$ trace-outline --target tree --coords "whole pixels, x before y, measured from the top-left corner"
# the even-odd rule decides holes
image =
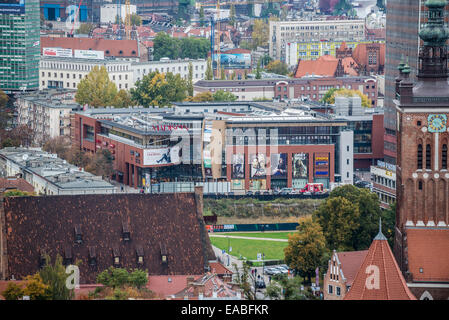
[[[189,72],[188,75],[187,88],[187,92],[189,96],[193,96],[193,90],[194,92],[193,83],[193,66],[191,62],[189,62],[188,71]]]
[[[264,54],[260,59],[262,67],[267,66],[268,66],[268,64],[272,61],[274,60],[267,54]]]
[[[102,107],[115,105],[114,104],[117,93],[117,88],[114,82],[110,80],[105,66],[99,67],[95,65],[86,77],[82,79],[78,85],[75,97],[76,102],[82,105],[87,104],[92,107]]]
[[[254,20],[252,36],[253,45],[252,47],[253,49],[257,49],[257,47],[263,46],[267,46],[268,44],[269,32],[269,24],[265,22],[266,21],[259,19],[255,19],[257,20]]]
[[[352,238],[353,234],[359,227],[359,214],[357,206],[346,199],[342,197],[333,197],[327,199],[318,209],[315,213],[315,217],[322,227],[329,249],[344,250],[352,250],[353,248]]]
[[[12,108],[9,108],[8,106],[10,102],[8,95],[6,95],[4,91],[0,89],[0,130],[5,128],[7,127],[10,120],[13,116]]]
[[[154,45],[153,44],[154,51],[153,55],[155,61],[159,61],[162,57],[167,57],[171,59],[182,59],[186,58],[195,59],[205,59],[210,49],[210,43],[208,39],[204,38],[196,38],[192,37],[179,39],[172,37],[164,32],[159,32],[153,41]]]
[[[33,196],[36,194],[28,192],[19,190],[7,190],[3,195],[5,198],[10,197],[16,197],[29,196]]]
[[[96,175],[101,176],[104,178],[112,175],[114,171],[113,166],[113,161],[111,152],[107,149],[102,149],[97,151],[94,156],[91,162],[86,166],[86,170]]]
[[[268,64],[266,67],[267,71],[271,72],[272,73],[283,75],[286,75],[288,72],[288,67],[286,63],[279,61],[281,60],[276,60],[268,63]]]
[[[90,164],[91,160],[92,160],[90,155],[76,147],[77,146],[72,146],[70,150],[67,152],[66,156],[66,160],[72,164],[79,167],[84,168]]]
[[[229,24],[234,27],[235,25],[235,8],[234,4],[231,4],[230,9],[229,20]]]
[[[206,70],[205,75],[206,80],[213,80],[213,72],[212,61],[210,57],[208,57],[207,62],[207,66]]]
[[[288,246],[284,249],[285,261],[291,268],[296,270],[302,277],[307,278],[307,283],[311,283],[311,278],[314,274],[317,267],[321,264],[323,255],[326,250],[326,240],[321,227],[319,223],[315,222],[311,217],[304,217],[299,220],[299,224],[297,228],[298,231],[291,235],[289,235]]]
[[[131,273],[130,272],[129,277],[128,281],[130,285],[137,288],[137,289],[141,289],[143,287],[148,283],[148,279],[147,272],[146,272],[142,270],[136,269]]]
[[[226,92],[222,90],[217,90],[213,95],[213,100],[217,102],[228,101],[233,101],[237,100],[237,96],[236,96],[230,92]]]
[[[235,274],[236,283],[238,284],[244,295],[247,300],[255,300],[256,294],[255,296],[255,292],[252,291],[252,285],[249,281],[254,282],[254,279],[252,279],[249,271],[250,267],[246,260],[242,262],[242,270],[240,271],[237,265],[238,264],[233,263],[233,266],[235,270],[234,276]]]
[[[129,92],[123,89],[120,89],[117,94],[113,105],[116,108],[126,108],[133,105],[133,102],[131,96]]]
[[[123,19],[121,19],[119,15],[116,15],[115,20],[115,24],[123,24]]]
[[[256,72],[255,77],[257,79],[261,79],[261,63],[260,58],[257,64]]]
[[[97,282],[107,287],[112,287],[113,289],[120,288],[124,288],[126,285],[140,289],[148,283],[147,271],[136,269],[130,274],[126,269],[122,268],[117,268],[111,267],[101,272],[97,277]]]
[[[185,100],[185,101],[190,102],[203,102],[214,101],[214,99],[212,93],[208,91],[204,92],[199,93],[192,97],[192,96],[187,97]]]
[[[199,14],[200,22],[200,26],[203,27],[205,26],[205,17],[204,10],[203,6],[201,6]]]
[[[42,148],[45,151],[54,154],[58,154],[56,155],[60,158],[64,158],[65,160],[66,154],[70,148],[70,140],[68,137],[64,136],[57,136],[57,137],[49,139],[45,142]]]
[[[62,257],[58,254],[53,265],[50,262],[50,258],[47,254],[46,259],[47,263],[39,272],[40,277],[41,277],[44,284],[48,285],[51,292],[51,300],[68,300],[73,299],[74,295],[74,291],[67,288],[66,283],[67,276],[66,269],[62,263]]]
[[[32,144],[34,137],[34,132],[31,128],[26,125],[20,125],[10,130],[4,130],[0,131],[1,148],[10,147],[16,147],[23,146],[28,147]]]
[[[221,67],[220,70],[220,79],[222,80],[226,80],[226,76],[225,71],[223,67]]]
[[[76,33],[81,34],[90,34],[90,32],[96,27],[93,24],[89,23],[84,23],[80,25],[80,26],[76,31]]]
[[[141,17],[137,14],[134,13],[129,17],[131,25],[134,26],[140,26],[142,25],[142,21]]]
[[[181,78],[179,74],[175,75],[169,72],[167,74],[156,71],[146,75],[135,83],[135,88],[132,88],[130,92],[133,100],[144,107],[155,106],[163,107],[171,105],[171,102],[178,102],[182,101],[187,97],[187,82]]]
[[[21,286],[13,282],[9,282],[7,287],[6,290],[1,293],[2,296],[7,300],[18,300],[18,299],[23,297],[24,295],[24,291]]]
[[[52,294],[50,286],[45,284],[42,279],[38,272],[36,274],[25,277],[26,282],[27,282],[26,286],[23,291],[23,294],[30,297],[30,300],[51,300]]]
[[[352,97],[356,95],[358,95],[361,99],[361,105],[364,107],[371,107],[371,102],[369,98],[364,94],[358,90],[354,90],[342,88],[338,89],[334,88],[330,88],[326,93],[321,100],[322,102],[330,104],[334,104],[335,102],[335,97],[337,96]]]

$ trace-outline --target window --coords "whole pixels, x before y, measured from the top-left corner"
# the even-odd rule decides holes
[[[423,167],[423,149],[422,144],[420,144],[418,145],[417,162],[417,169],[422,169]]]
[[[45,250],[41,250],[40,253],[39,264],[39,268],[44,268],[47,263],[46,258],[46,254]]]
[[[423,189],[423,186],[422,181],[419,181],[418,185],[418,189],[421,190]]]
[[[333,287],[334,286],[330,285],[328,287],[328,292],[329,294],[333,294]]]
[[[143,247],[139,246],[137,247],[136,248],[136,255],[137,263],[140,267],[141,266],[144,264],[144,254]]]
[[[90,246],[88,250],[89,250],[88,262],[89,266],[95,267],[97,264],[96,251],[95,247]]]
[[[428,144],[426,146],[426,169],[431,169],[431,146],[432,145]]]
[[[83,240],[82,239],[82,232],[81,225],[75,225],[74,232],[75,230],[75,242],[78,244],[82,244]]]
[[[67,266],[72,264],[73,263],[72,248],[70,246],[66,246],[64,252],[64,254],[63,265]]]
[[[336,287],[336,295],[339,296],[341,295],[341,291],[340,287]]]
[[[448,152],[447,144],[443,144],[442,149],[442,169],[447,169],[447,150]]]
[[[168,262],[168,253],[166,248],[165,245],[161,244],[160,247],[161,257],[161,261],[163,264],[167,264]]]
[[[122,236],[124,241],[130,241],[130,230],[128,222],[123,222],[122,225]]]
[[[121,266],[120,259],[120,252],[118,247],[115,247],[112,249],[113,253],[113,263],[114,267],[119,267]]]

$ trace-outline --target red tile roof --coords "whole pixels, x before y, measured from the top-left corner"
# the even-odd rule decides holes
[[[168,296],[174,295],[187,287],[187,278],[193,277],[195,281],[201,280],[202,275],[160,275],[158,276],[149,276],[149,280],[148,283],[147,288],[152,291],[157,295],[162,298],[166,298]],[[170,277],[170,282],[168,281]]]
[[[225,274],[233,274],[233,272],[218,262],[210,262],[209,265],[210,265],[210,269],[212,273],[220,275]]]
[[[361,44],[358,44],[354,50],[352,56],[357,63],[361,65],[367,65],[368,63],[367,47],[372,46],[379,47],[379,65],[385,65],[385,43],[365,43]]]
[[[297,78],[303,77],[307,75],[311,76],[312,74],[315,75],[331,77],[335,75],[338,63],[338,59],[329,55],[325,55],[320,57],[316,60],[300,60],[295,76]]]
[[[0,280],[0,300],[5,300],[5,299],[2,295],[2,293],[6,290],[9,283],[14,283],[22,287],[23,288],[25,287],[26,281],[16,281],[18,280],[10,281],[4,281]]]
[[[30,192],[30,193],[34,192],[34,187],[25,180],[21,178],[0,178],[0,190],[3,189],[7,190],[16,189],[21,191]]]
[[[138,43],[137,40],[116,40],[96,38],[71,38],[65,37],[61,38],[51,37],[41,37],[41,54],[44,47],[56,47],[77,50],[86,50],[105,51],[105,56],[126,57],[139,57]]]
[[[234,48],[236,49],[232,49],[225,51],[221,52],[224,54],[246,54],[251,53],[251,50],[244,49],[238,48]]]
[[[414,281],[449,282],[449,230],[427,229],[407,229],[408,266]],[[422,274],[419,270],[422,269]]]
[[[344,68],[344,73],[348,75],[355,76],[359,75],[358,74],[357,70],[358,66],[357,62],[351,57],[346,57],[342,59],[342,64]]]
[[[344,300],[417,300],[408,288],[387,241],[383,235],[379,233],[372,243],[364,260],[356,275],[351,288],[344,298]]]
[[[337,252],[338,259],[340,262],[340,267],[343,273],[343,275],[346,280],[346,285],[351,286],[358,271],[360,267],[368,252],[368,250],[364,250],[362,251],[341,252]]]

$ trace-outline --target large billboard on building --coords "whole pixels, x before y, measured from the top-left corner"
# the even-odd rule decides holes
[[[306,153],[297,153],[292,155],[293,175],[293,179],[306,178],[308,178],[308,154]]]
[[[42,55],[45,56],[62,57],[66,57],[73,58],[72,49],[58,48],[51,48],[47,47],[42,49]]]
[[[250,174],[251,178],[265,178],[267,173],[266,172],[266,155],[260,153],[258,154],[251,154],[250,157]]]
[[[220,66],[226,69],[239,69],[250,68],[251,66],[251,54],[247,53],[237,54],[227,54],[224,53],[220,54]],[[217,55],[215,55],[214,62],[214,67],[216,67],[216,63]]]
[[[146,149],[143,152],[143,165],[157,165],[172,164],[176,164],[180,162],[179,151],[179,147],[166,147],[168,148]]]
[[[286,152],[281,154],[271,154],[271,179],[286,179],[287,177],[287,156]]]
[[[74,50],[74,56],[75,58],[92,59],[99,59],[104,60],[104,51],[86,50]]]
[[[25,0],[1,0],[0,7],[0,14],[17,14],[15,15],[24,14],[25,12]]]
[[[231,164],[231,170],[232,168],[231,177],[233,179],[244,179],[245,174],[244,161],[244,154],[234,154],[232,155]]]
[[[315,153],[314,162],[315,177],[328,177],[329,175],[329,153]]]

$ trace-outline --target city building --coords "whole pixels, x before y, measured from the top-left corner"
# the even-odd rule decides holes
[[[34,192],[39,195],[68,195],[116,193],[116,187],[108,182],[102,180],[102,177],[96,176],[87,172],[83,169],[67,163],[65,160],[59,158],[54,154],[50,154],[41,150],[40,148],[24,148],[8,147],[0,150],[0,168],[3,176],[7,177],[16,176],[22,178],[34,187]]]
[[[17,190],[25,192],[32,193],[34,192],[34,187],[25,180],[21,178],[13,177],[8,177],[6,178],[0,178],[0,193],[6,192],[8,191]]]
[[[86,0],[81,3],[79,2],[77,3],[73,1],[69,0],[40,0],[40,13],[44,15],[45,20],[52,21],[64,22],[71,16],[77,15],[78,21],[83,22],[99,22],[99,13],[98,11],[99,7],[98,3],[101,1],[91,0]],[[78,7],[80,12],[77,13]]]
[[[425,2],[428,22],[420,29],[419,36],[423,44],[419,47],[417,80],[414,82],[411,76],[411,69],[407,64],[399,66],[399,75],[396,79],[395,100],[397,122],[396,211],[396,222],[394,250],[396,258],[410,288],[418,299],[438,299],[447,300],[449,296],[449,199],[448,147],[449,137],[447,121],[449,116],[448,102],[449,98],[447,41],[449,37],[449,33],[444,14],[447,3],[445,0],[430,0]]]
[[[417,300],[408,287],[386,238],[379,229],[379,232],[371,244],[358,270],[350,288],[346,293],[343,300]]]
[[[61,91],[57,90],[48,90],[31,93],[18,95],[15,102],[17,113],[17,125],[25,125],[33,130],[33,143],[37,145],[42,145],[50,139],[62,136],[70,138],[70,123],[71,111],[80,110],[81,106],[73,101],[76,91],[66,90]]]
[[[73,56],[69,54],[68,58],[77,57],[77,50],[82,51],[78,54],[86,53],[86,51],[99,51],[103,52],[103,58],[114,58],[119,60],[132,61],[140,61],[141,56],[145,61],[147,54],[146,52],[142,52],[142,47],[137,40],[120,40],[96,38],[88,38],[84,37],[80,38],[74,37],[51,37],[43,36],[40,37],[41,47],[41,54],[45,55],[44,49],[48,48],[69,49],[73,52]],[[53,56],[57,56],[57,54],[53,54]]]
[[[15,0],[0,3],[0,89],[8,94],[20,91],[37,90],[39,85],[38,81],[39,75],[40,26],[39,5],[39,0],[27,0],[25,5],[25,0]]]
[[[358,76],[359,66],[351,56],[342,58],[338,58],[327,55],[323,56],[315,60],[299,60],[295,72],[295,78],[301,78],[306,76],[337,77],[342,77],[346,75],[354,76]]]
[[[140,80],[146,75],[152,72],[157,71],[164,73],[170,72],[175,75],[179,74],[182,79],[189,80],[189,69],[190,63],[192,66],[192,81],[194,82],[205,79],[205,74],[207,67],[207,61],[204,59],[185,59],[171,60],[167,58],[161,58],[160,61],[136,62],[131,63],[131,69],[133,73],[133,79],[134,83],[139,80]]]
[[[113,59],[102,59],[62,57],[55,57],[43,56],[40,61],[39,76],[39,86],[40,90],[47,89],[69,89],[76,90],[79,83],[96,66],[104,66],[108,72],[110,80],[115,83],[118,90],[123,89],[128,90],[134,87],[134,74],[131,67],[132,63],[128,61]]]
[[[0,278],[4,280],[16,279],[20,280],[39,271],[46,264],[48,256],[53,262],[57,255],[62,256],[64,265],[75,264],[76,261],[83,261],[79,265],[79,284],[95,284],[97,275],[110,267],[147,270],[149,276],[160,275],[203,275],[209,269],[208,260],[216,260],[203,221],[203,198],[201,188],[194,193],[161,194],[156,195],[138,194],[81,195],[71,196],[14,197],[1,202],[0,237],[4,239],[0,254]]]
[[[119,14],[123,22],[124,20],[125,22],[126,15],[129,14],[136,14],[137,10],[137,9],[136,5],[132,4],[129,5],[129,9],[124,5],[106,3],[100,6],[100,23],[104,24],[113,23],[117,23],[117,17]]]
[[[394,103],[395,95],[395,81],[398,71],[397,67],[401,62],[407,63],[410,68],[410,78],[415,81],[419,66],[418,49],[421,43],[418,34],[423,23],[427,20],[426,13],[427,9],[424,5],[425,1],[394,0],[396,1],[386,1],[386,34],[385,79],[385,161],[394,164],[396,163],[397,146],[396,145],[396,108]],[[449,7],[447,4],[444,10],[445,14],[444,20],[447,24],[449,17],[448,13]]]
[[[372,191],[378,195],[381,207],[387,210],[396,200],[396,166],[386,162],[378,160],[376,164],[370,167],[371,179],[373,186]]]
[[[315,20],[269,21],[269,53],[272,58],[276,60],[280,60],[286,62],[286,52],[288,49],[288,43],[296,43],[301,42],[308,43],[314,41],[354,41],[356,42],[365,40],[365,21],[361,19],[351,20],[328,20],[324,17],[321,21],[317,16]]]
[[[377,107],[377,100],[378,96],[377,87],[377,81],[375,77],[365,76],[325,77],[311,76],[293,79],[289,78],[255,79],[237,80],[205,80],[199,81],[194,84],[194,94],[208,91],[213,93],[219,90],[230,92],[237,96],[238,101],[250,101],[258,99],[269,99],[288,100],[297,99],[313,101],[317,101],[321,100],[328,90],[332,88],[338,89],[343,88],[357,90],[368,96],[373,107]]]
[[[334,250],[331,258],[328,263],[327,271],[324,275],[323,284],[323,296],[324,300],[343,300],[346,294],[351,287],[356,275],[359,269],[369,250],[356,251],[338,252]]]

